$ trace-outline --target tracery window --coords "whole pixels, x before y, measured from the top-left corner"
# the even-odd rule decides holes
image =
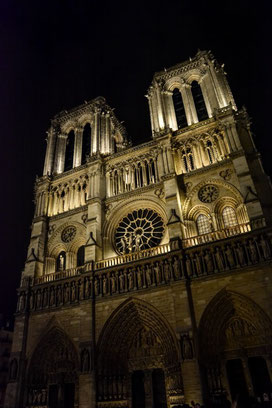
[[[190,170],[194,170],[195,168],[194,160],[193,155],[191,148],[187,148],[182,150],[182,158],[186,172],[189,172]]]
[[[66,143],[65,158],[64,171],[68,171],[68,170],[72,169],[73,165],[74,151],[74,145],[75,137],[74,130],[71,130],[68,135],[67,138]]]
[[[123,254],[131,252],[135,252],[153,247],[159,245],[164,234],[165,228],[162,217],[158,213],[151,209],[140,209],[138,210],[134,210],[122,219],[117,228],[115,234],[115,242],[118,253]]]
[[[199,122],[208,118],[208,114],[203,96],[201,88],[197,81],[193,81],[191,85],[192,97],[193,95],[193,97],[198,118]]]
[[[206,215],[202,214],[200,214],[197,218],[196,222],[197,226],[198,233],[199,235],[206,234],[212,232],[212,229],[210,221]]]
[[[225,228],[234,226],[238,224],[238,223],[235,211],[232,207],[228,206],[224,208],[222,214],[224,226]]]
[[[206,148],[209,160],[211,164],[215,162],[215,152],[213,144],[209,139],[206,144]]]
[[[84,127],[82,138],[82,158],[81,163],[84,164],[85,164],[88,157],[91,153],[91,127],[89,123],[87,123]]]
[[[176,117],[178,128],[179,129],[186,127],[188,125],[187,122],[184,105],[183,103],[182,96],[178,88],[176,88],[173,90],[173,94],[172,96]]]

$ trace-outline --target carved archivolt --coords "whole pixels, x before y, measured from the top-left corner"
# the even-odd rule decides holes
[[[110,369],[115,370],[121,365],[124,369],[128,363],[127,358],[129,350],[134,348],[138,349],[140,344],[145,348],[149,342],[151,348],[154,346],[157,352],[151,354],[160,356],[158,363],[162,360],[165,367],[176,365],[180,358],[180,352],[175,334],[166,320],[159,311],[149,304],[139,299],[128,299],[115,310],[106,323],[101,333],[98,344],[99,354],[99,365],[100,369]]]
[[[272,339],[272,323],[270,319],[262,309],[251,299],[241,294],[223,289],[211,301],[206,308],[201,318],[199,326],[200,352],[203,360],[212,360],[221,353],[231,350],[244,349],[250,347],[257,347],[269,345]]]
[[[121,221],[126,215],[134,210],[143,209],[147,208],[152,210],[158,214],[162,219],[165,225],[167,222],[167,218],[165,210],[161,204],[161,200],[154,198],[154,196],[145,196],[136,198],[134,197],[126,201],[124,206],[124,202],[120,202],[114,209],[110,211],[109,219],[105,223],[103,229],[103,235],[110,238],[110,240],[113,244],[115,241],[115,232],[117,227]],[[164,243],[164,240],[161,242]]]
[[[192,204],[191,203],[193,199],[193,198],[197,196],[199,190],[207,184],[210,184],[217,185],[219,188],[229,190],[230,194],[234,196],[234,198],[231,197],[229,198],[236,201],[236,205],[243,203],[243,198],[241,194],[237,188],[231,184],[226,182],[222,180],[214,179],[209,179],[204,181],[203,181],[197,185],[191,190],[187,196],[185,201],[184,202],[183,209],[184,217],[188,219],[188,213]],[[212,205],[212,206],[216,206],[218,202],[222,197],[219,197]]]
[[[51,237],[48,242],[47,252],[48,256],[57,257],[62,250],[66,252],[75,252],[82,245],[86,245],[86,226],[77,222],[66,222],[56,229]],[[76,228],[76,233],[74,237],[70,242],[64,243],[61,238],[63,231],[68,227],[72,227]]]
[[[50,383],[57,384],[61,382],[68,383],[73,383],[77,384],[78,379],[79,361],[78,353],[73,343],[64,331],[57,326],[51,328],[38,344],[33,353],[30,359],[27,378],[28,386],[28,401],[29,405],[34,405],[40,402],[47,406],[47,388]]]

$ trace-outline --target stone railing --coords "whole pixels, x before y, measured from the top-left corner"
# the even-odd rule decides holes
[[[183,240],[183,247],[186,248],[204,244],[209,243],[213,241],[217,241],[223,239],[248,232],[251,230],[249,222],[244,224],[241,224],[226,228],[222,230],[219,230],[197,236],[192,237],[184,239]]]
[[[243,268],[249,268],[272,261],[271,241],[272,231],[265,229],[230,237],[220,241],[206,243],[195,247],[179,248],[179,241],[174,241],[170,247],[163,252],[144,257],[139,257],[132,262],[131,258],[125,263],[120,263],[112,266],[108,265],[89,264],[89,267],[76,268],[67,274],[65,270],[58,280],[51,278],[32,281],[22,280],[22,285],[18,292],[18,305],[17,312],[24,312],[28,304],[31,311],[58,307],[73,304],[90,299],[101,299],[105,297],[117,296],[124,293],[133,293],[140,290],[145,290],[151,287],[158,287],[175,284],[186,279],[202,279],[208,276],[226,272],[230,273]]]
[[[159,255],[164,254],[171,251],[171,250],[175,249],[174,247],[176,243],[178,242],[174,241],[173,242],[159,246],[140,251],[126,254],[110,258],[96,262],[95,261],[95,266],[94,268],[95,270],[99,269],[106,268],[122,264],[136,261],[145,258],[153,257]],[[178,249],[177,246],[176,249]]]

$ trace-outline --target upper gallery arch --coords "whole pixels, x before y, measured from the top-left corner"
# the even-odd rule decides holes
[[[122,123],[118,121],[112,109],[103,97],[99,97],[68,111],[63,111],[54,117],[51,122],[51,126],[48,132],[47,143],[48,141],[44,170],[44,175],[50,175],[53,173],[61,173],[81,165],[98,154],[105,156],[127,148],[129,144],[126,131]],[[71,142],[71,131],[74,135],[73,144]],[[88,127],[87,137],[86,135],[86,127]],[[67,162],[71,163],[67,166]]]

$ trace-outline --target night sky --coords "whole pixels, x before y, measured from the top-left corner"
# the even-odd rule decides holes
[[[60,1],[24,1],[0,0],[0,90],[1,148],[1,253],[0,312],[4,312],[9,318],[14,313],[16,294],[30,236],[30,227],[33,214],[33,187],[36,175],[42,175],[43,164],[46,146],[45,133],[54,115],[64,109],[69,109],[100,95],[104,96],[115,111],[117,118],[123,122],[134,144],[150,139],[151,133],[147,100],[144,96],[155,72],[194,56],[198,49],[211,50],[219,62],[224,63],[232,91],[238,107],[246,106],[252,120],[257,148],[261,151],[266,172],[272,175],[271,145],[269,124],[271,113],[271,70],[272,72],[270,14],[269,1],[255,3],[255,8],[246,1],[156,1]]]

